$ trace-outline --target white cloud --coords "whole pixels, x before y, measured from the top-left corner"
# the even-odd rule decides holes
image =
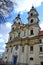
[[[0,34],[0,42],[4,42],[4,43],[8,41],[9,35],[10,29],[11,31],[11,25],[13,25],[9,22],[5,22],[7,23],[1,25]]]
[[[5,48],[6,46],[4,43],[2,47]]]
[[[1,34],[0,34],[0,43],[5,41],[4,40],[2,37],[4,36]]]
[[[0,34],[0,39],[2,36],[2,34]]]
[[[5,50],[6,45],[4,44],[1,46],[0,44],[0,52],[4,52]]]
[[[2,49],[0,49],[0,52],[4,52],[4,50]]]
[[[22,11],[20,12],[29,11],[32,5],[36,7],[40,6],[43,1],[43,0],[12,0],[13,2],[17,4],[16,6],[14,3],[14,10],[17,12]]]
[[[1,25],[0,32],[0,49],[1,47],[0,52],[4,52],[6,44],[5,44],[8,40],[9,36],[9,33],[11,29],[11,25],[13,25],[9,22],[5,22],[7,23]]]
[[[9,22],[7,22],[5,23],[6,27],[11,28],[11,25],[13,25]]]
[[[8,42],[9,36],[9,34],[6,34],[4,38],[5,39],[5,43]]]
[[[2,34],[0,34],[0,43],[3,43],[1,42],[6,43],[8,41],[9,35],[8,33],[4,35]]]
[[[4,39],[0,38],[0,43],[5,41],[4,40]]]

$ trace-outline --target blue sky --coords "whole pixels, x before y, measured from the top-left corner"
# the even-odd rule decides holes
[[[16,17],[19,11],[21,15],[20,16],[23,23],[28,23],[28,20],[26,19],[28,16],[27,12],[31,9],[32,5],[35,7],[39,14],[40,23],[39,24],[41,28],[42,31],[43,29],[43,0],[10,0],[14,3],[12,4],[16,3],[16,6],[14,6],[14,10],[12,11],[10,17],[11,15],[11,17],[7,19],[7,22],[0,25],[0,53],[5,51],[5,45],[6,47],[5,43],[8,41],[9,35],[8,33],[11,31],[11,26],[15,17]]]

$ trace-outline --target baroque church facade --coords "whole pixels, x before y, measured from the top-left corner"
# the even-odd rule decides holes
[[[33,6],[28,13],[28,19],[27,17],[28,21],[28,24],[23,24],[20,17],[20,14],[18,14],[18,15],[14,20],[13,24],[12,24],[10,33],[9,34],[9,38],[7,43],[6,44],[6,48],[5,53],[3,58],[4,62],[9,62],[10,64],[10,62],[14,64],[14,65],[17,64],[22,64],[26,65],[24,64],[31,65],[43,65],[43,31],[41,31],[41,29],[39,25],[39,20],[38,15],[39,15],[37,11]]]

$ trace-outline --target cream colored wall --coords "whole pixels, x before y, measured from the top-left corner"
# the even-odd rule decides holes
[[[8,56],[8,62],[12,62],[12,58],[11,47],[9,47]]]
[[[35,44],[37,45],[34,45],[34,64],[40,64],[39,55],[39,44]]]
[[[32,45],[32,44],[30,44],[30,42],[32,43],[35,43],[30,41],[30,42],[28,41],[28,42],[30,45],[24,45],[24,52],[22,52],[22,46],[19,45],[19,49],[18,50],[15,50],[15,46],[13,46],[13,44],[16,44],[21,42],[16,42],[16,43],[13,43],[11,42],[11,46],[13,46],[12,53],[11,53],[11,47],[8,47],[9,48],[9,51],[6,53],[6,51],[5,51],[4,58],[3,59],[5,62],[8,61],[8,62],[13,62],[14,58],[15,55],[17,55],[19,57],[17,58],[17,63],[28,63],[29,65],[31,65],[31,64],[29,64],[31,60],[30,60],[30,57],[32,57],[34,58],[33,61],[34,64],[39,64],[40,65],[40,62],[43,61],[43,57],[39,56],[39,46],[40,44],[35,44],[35,45],[33,45],[33,52],[32,53],[30,52],[30,45]],[[30,17],[30,19],[29,19],[29,24],[27,25],[27,24],[26,25],[28,26],[22,29],[22,30],[20,30],[20,26],[15,26],[15,25],[12,26],[15,28],[17,27],[18,29],[17,31],[12,32],[12,30],[11,31],[12,33],[9,34],[9,38],[10,38],[10,36],[12,36],[12,41],[15,37],[18,37],[18,32],[20,32],[20,37],[25,38],[25,37],[33,37],[33,36],[37,36],[39,32],[39,28],[38,25],[36,24],[36,26],[35,25],[28,27],[29,24],[31,24],[30,21],[31,19],[34,19],[34,20],[32,24],[36,22],[38,22],[38,18],[37,17]],[[33,15],[38,13],[37,12],[35,12],[33,10],[32,11],[30,11],[29,16],[30,16],[31,13],[33,13]],[[31,31],[31,29],[33,29],[33,33],[34,33],[34,35],[30,35],[30,31]],[[19,22],[22,23],[20,19],[17,20],[17,19],[13,20],[16,21],[17,23]],[[26,35],[24,36],[24,30],[26,33],[25,33]],[[8,44],[8,46],[10,45],[10,43]],[[7,59],[5,59],[5,57],[7,57]],[[43,42],[43,39],[42,39],[42,42]],[[24,43],[24,40],[22,44]],[[9,43],[9,40],[8,40]],[[42,44],[41,44],[42,45]]]
[[[37,36],[39,32],[39,28],[34,26],[32,27],[28,29],[29,28],[24,28],[24,29],[20,31],[20,37],[24,38],[24,37],[30,37]],[[15,39],[13,38],[18,37],[18,32],[16,32],[9,35],[12,36],[12,39]],[[30,35],[30,32],[32,28],[33,30],[34,35]],[[24,35],[24,30],[25,32],[25,36]],[[19,30],[18,29],[18,31],[19,31]],[[9,36],[9,38],[10,38],[10,37]]]
[[[27,63],[28,61],[28,51],[27,53],[28,49],[28,45],[25,45],[24,48],[24,52],[22,52],[22,47],[21,45],[20,55],[20,59],[19,63]]]
[[[42,44],[43,42],[43,37],[42,39]]]
[[[28,51],[27,53],[28,49],[28,46],[26,44],[25,47],[24,53],[22,53],[22,46],[19,46],[19,48],[16,52],[15,47],[13,47],[13,50],[11,54],[11,48],[9,49],[8,56],[6,57],[8,57],[7,61],[8,59],[8,62],[13,62],[13,56],[17,55],[18,57],[17,62],[22,63],[27,63],[28,61]]]
[[[34,34],[36,37],[39,33],[39,28],[38,27],[34,27]]]
[[[43,56],[41,57],[40,58],[40,62],[43,62]]]
[[[28,33],[29,35],[28,37],[33,37],[38,35],[39,33],[39,28],[34,26],[32,28],[31,26],[31,29],[30,28]],[[30,34],[32,32],[30,31],[33,30],[33,35]]]
[[[21,31],[20,37],[24,37],[24,31]]]
[[[25,46],[24,50],[25,48],[24,53],[24,62],[22,63],[28,63],[28,51],[27,53],[28,49],[28,45],[25,45]]]
[[[30,46],[29,45],[25,45],[24,47],[25,49],[23,54],[22,51],[22,45],[21,47],[20,45],[18,50],[15,50],[15,46],[14,46],[11,54],[11,47],[9,47],[9,50],[7,54],[4,55],[7,56],[7,59],[4,58],[5,63],[6,61],[11,62],[13,62],[13,56],[17,55],[18,56],[17,63],[28,63],[28,65],[30,61],[30,57],[33,57],[34,58],[33,63],[36,64],[40,64],[40,63],[43,59],[43,57],[41,60],[41,57],[39,55],[39,45],[37,44],[35,45],[33,45],[33,50],[34,48],[33,53],[30,53]]]

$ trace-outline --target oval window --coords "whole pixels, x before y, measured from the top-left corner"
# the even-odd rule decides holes
[[[31,17],[33,14],[34,13],[31,13]]]

